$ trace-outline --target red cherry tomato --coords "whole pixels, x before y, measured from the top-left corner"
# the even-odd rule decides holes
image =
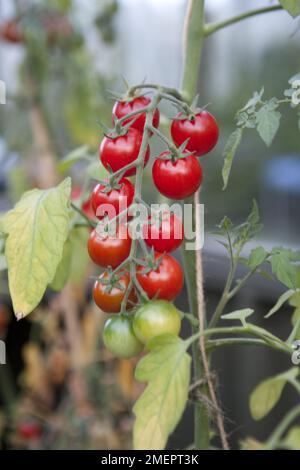
[[[134,195],[134,186],[129,180],[125,178],[121,178],[118,183],[118,187],[111,189],[111,191],[107,192],[104,190],[106,189],[105,185],[101,184],[96,185],[93,191],[91,198],[91,203],[95,214],[98,218],[100,220],[107,214],[111,219],[127,208],[133,203]],[[107,208],[102,207],[103,212],[101,212],[101,206],[105,206],[103,205],[111,206],[112,212],[107,212]],[[98,215],[96,214],[98,209]]]
[[[149,297],[151,299],[155,297],[159,299],[170,300],[174,300],[181,290],[183,286],[184,280],[183,272],[179,263],[175,258],[167,254],[163,255],[156,253],[155,258],[156,262],[160,257],[161,259],[160,263],[157,269],[152,269],[148,272],[144,272],[145,267],[140,265],[137,269],[137,277],[138,281]]]
[[[42,434],[42,426],[38,423],[29,421],[26,421],[19,423],[17,427],[18,432],[21,438],[25,440],[32,440],[40,438]]]
[[[142,96],[134,98],[130,101],[117,101],[113,108],[113,114],[119,119],[124,117],[133,112],[145,107],[149,105],[151,101],[148,97]],[[145,124],[146,118],[146,112],[139,115],[134,115],[131,119],[125,120],[123,124],[125,125],[132,120],[135,120],[130,127],[136,129],[141,132],[143,132]],[[159,124],[160,114],[158,108],[156,108],[153,115],[153,119],[152,123],[153,127],[157,128]],[[114,119],[113,122],[114,125]]]
[[[2,25],[1,30],[1,37],[8,42],[16,44],[21,43],[24,41],[24,37],[18,24],[16,20],[12,19],[7,21]]]
[[[125,135],[114,138],[104,137],[100,146],[100,159],[105,168],[109,170],[110,169],[114,172],[133,162],[137,159],[140,149],[142,141],[142,134],[135,129],[130,128]],[[136,172],[136,167],[127,170],[123,176],[133,176]],[[147,146],[144,162],[144,167],[147,163],[150,156],[150,148]]]
[[[195,193],[200,186],[202,181],[202,169],[196,157],[192,155],[172,161],[171,159],[167,159],[159,158],[170,154],[166,151],[159,155],[159,156],[155,161],[152,170],[152,174],[154,183],[159,192],[169,198],[178,200],[183,199]]]
[[[171,127],[171,133],[173,141],[178,147],[188,139],[189,139],[185,149],[194,152],[199,156],[203,155],[211,151],[218,141],[219,131],[218,125],[214,117],[209,112],[204,110],[195,115],[196,116],[192,119],[173,120]],[[180,112],[178,116],[180,118]]]
[[[166,252],[170,252],[176,250],[181,244],[183,240],[184,234],[184,230],[182,222],[175,214],[166,212],[162,214],[161,220],[151,220],[151,216],[150,219],[151,223],[148,223],[143,226],[143,237],[147,245],[154,248],[154,250],[161,253]]]
[[[107,313],[118,313],[121,309],[121,305],[130,282],[130,276],[128,272],[122,273],[120,277],[110,286],[102,282],[109,280],[109,274],[105,271],[95,283],[93,289],[93,297],[96,304],[101,310]],[[131,289],[128,299],[127,310],[133,307],[133,305],[137,303],[137,298],[134,289]]]
[[[117,225],[116,233],[113,235],[109,234],[101,236],[95,228],[91,233],[88,242],[88,251],[91,258],[95,263],[103,267],[109,267],[115,268],[121,264],[129,255],[132,241],[125,225]]]

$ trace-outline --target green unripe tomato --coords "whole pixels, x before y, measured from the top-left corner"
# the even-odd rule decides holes
[[[155,300],[145,304],[138,309],[134,317],[133,326],[135,334],[139,340],[145,344],[153,337],[168,333],[178,335],[180,331],[181,323],[181,319],[178,309],[171,303],[164,300]]]
[[[109,351],[117,357],[124,358],[129,358],[135,356],[141,352],[144,348],[143,344],[139,341],[135,335],[133,330],[132,321],[130,317],[119,315],[108,319],[104,325],[103,336],[103,340],[106,347]]]

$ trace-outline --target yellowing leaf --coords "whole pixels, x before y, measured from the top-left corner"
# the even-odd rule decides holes
[[[263,418],[272,410],[279,400],[281,396],[284,387],[288,381],[294,379],[298,374],[298,368],[293,368],[288,371],[284,373],[270,378],[265,380],[258,385],[253,391],[250,396],[250,408],[251,414],[254,420],[259,420]]]
[[[300,1],[298,0],[279,0],[283,8],[286,10],[294,17],[298,16],[300,13]]]
[[[300,426],[293,426],[289,431],[287,435],[283,441],[283,445],[287,448],[291,450],[300,450]]]
[[[161,450],[165,448],[169,436],[178,423],[185,408],[188,396],[188,389],[190,381],[190,365],[191,359],[186,351],[188,344],[177,337],[172,335],[167,334],[151,339],[147,345],[147,347],[150,351],[148,355],[142,358],[138,364],[136,370],[136,380],[148,382],[148,385],[136,403],[133,409],[136,416],[134,428],[134,449],[153,450]]]
[[[47,190],[32,190],[25,193],[15,207],[5,217],[3,223],[4,232],[8,234],[5,247],[5,254],[8,266],[9,288],[16,316],[19,320],[29,313],[39,304],[48,284],[52,282],[62,257],[64,244],[69,230],[69,203],[71,187],[69,177],[58,186]]]

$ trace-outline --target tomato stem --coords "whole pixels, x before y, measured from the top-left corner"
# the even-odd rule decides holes
[[[182,95],[188,97],[188,101],[191,102],[193,97],[196,93],[197,85],[204,35],[204,0],[189,0],[187,11],[185,24],[184,45],[184,63],[182,83]],[[197,319],[198,315],[197,276],[196,273],[196,251],[182,250],[186,279],[190,309],[191,314]],[[195,402],[194,425],[194,441],[196,449],[209,449],[210,434],[208,410],[203,402]],[[199,345],[197,342],[192,342],[193,359],[194,369],[194,381],[197,382],[203,379],[204,374],[202,361],[200,356]],[[184,204],[193,204],[193,214],[195,214],[195,210],[198,199],[198,191],[195,196],[184,200]],[[204,316],[204,298],[200,299]],[[197,335],[198,327],[193,326],[192,331]],[[202,393],[207,394],[206,387],[202,387]],[[197,269],[202,269],[201,264]],[[201,297],[203,297],[203,292],[201,292]]]
[[[70,204],[72,208],[73,209],[84,219],[85,219],[89,226],[92,226],[90,227],[95,228],[97,224],[93,221],[85,214],[83,210],[80,209],[77,205],[72,202]]]
[[[248,11],[239,15],[232,17],[216,23],[207,24],[204,29],[205,36],[209,36],[219,30],[236,23],[248,18],[261,14],[272,12],[284,9],[281,5],[276,5],[274,6],[264,7]]]

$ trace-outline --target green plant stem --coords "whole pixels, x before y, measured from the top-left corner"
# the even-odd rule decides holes
[[[298,405],[291,410],[287,413],[287,414],[282,420],[277,427],[270,436],[266,443],[266,447],[271,450],[275,449],[279,441],[290,425],[300,414],[300,405]]]
[[[142,182],[144,163],[147,147],[149,142],[150,134],[150,130],[153,117],[154,109],[156,108],[159,98],[157,94],[153,99],[151,105],[148,110],[146,115],[146,119],[140,151],[136,161],[134,162],[137,169],[136,171],[135,184],[135,197],[137,200],[141,200],[142,192]],[[131,261],[130,266],[130,275],[132,282],[137,288],[141,294],[143,298],[148,299],[147,295],[141,287],[137,279],[135,271],[135,265],[134,261],[136,257],[137,248],[137,244],[138,240],[133,239],[132,242],[130,253],[127,261]],[[125,308],[127,302],[128,288],[124,297],[121,307],[122,312]],[[130,287],[131,290],[131,284]]]
[[[128,94],[129,96],[133,96],[135,92],[139,89],[155,89],[162,93],[164,93],[172,96],[178,100],[180,101],[184,101],[184,97],[182,95],[177,89],[163,86],[157,84],[151,83],[145,83],[143,84],[139,84],[130,88]]]
[[[203,333],[205,337],[209,337],[213,335],[224,334],[224,335],[247,334],[258,338],[263,340],[266,344],[273,348],[281,351],[291,355],[293,351],[292,347],[281,340],[267,331],[255,326],[256,325],[246,324],[246,326],[220,327],[216,328],[212,328],[206,329]],[[196,340],[199,336],[199,333],[190,338],[191,342]]]
[[[183,75],[181,87],[181,94],[191,103],[192,97],[196,94],[199,69],[200,65],[204,33],[204,0],[189,0],[185,23],[184,52],[184,58]],[[197,289],[196,266],[196,252],[191,250],[182,250],[182,254],[186,277],[190,312],[198,320],[198,306]],[[209,435],[210,433],[208,412],[204,403],[200,402],[195,404],[194,425],[194,441],[196,449],[209,449]],[[193,353],[194,375],[194,382],[197,382],[203,378],[203,366],[199,349],[199,344],[193,342],[192,349]],[[193,213],[194,215],[198,196],[184,200],[184,204],[193,204]],[[195,334],[198,330],[198,326],[193,326],[193,331]],[[204,309],[204,301],[201,306]]]
[[[176,155],[180,154],[177,148],[170,139],[169,139],[161,132],[157,129],[152,126],[151,127],[151,131],[156,135],[157,135],[159,139],[167,145],[167,146],[171,151],[173,153]]]
[[[93,227],[94,228],[96,227],[96,223],[91,220],[83,211],[72,202],[71,203],[71,207],[79,214],[80,214],[83,219],[85,219],[89,226]]]
[[[232,290],[231,288],[238,263],[238,256],[232,259],[231,267],[228,276],[223,293],[213,315],[209,324],[209,328],[213,328],[218,322],[227,304],[244,286],[249,279],[254,275],[257,270],[259,266],[256,266],[249,271],[237,284]]]
[[[223,312],[225,307],[230,299],[230,291],[236,270],[237,264],[238,263],[234,260],[231,265],[230,269],[225,285],[222,295],[209,324],[209,328],[213,328],[218,322]]]
[[[276,11],[283,10],[283,7],[279,5],[264,7],[248,11],[239,15],[229,18],[219,22],[208,24],[205,27],[205,36],[208,36],[219,30],[236,23],[251,17],[262,14]]]
[[[207,341],[207,347],[208,351],[213,351],[220,347],[233,346],[237,345],[246,346],[268,347],[274,350],[280,351],[290,355],[292,353],[288,349],[282,346],[276,342],[267,342],[261,339],[249,338],[241,338],[223,338],[212,340]]]

